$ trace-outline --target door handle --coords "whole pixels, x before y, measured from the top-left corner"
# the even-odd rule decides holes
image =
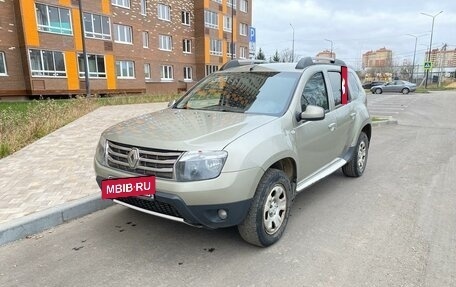
[[[356,113],[354,112],[355,113],[351,113],[350,115],[353,121],[356,117]]]
[[[337,124],[336,123],[332,123],[328,125],[328,127],[330,131],[334,131],[336,128]]]

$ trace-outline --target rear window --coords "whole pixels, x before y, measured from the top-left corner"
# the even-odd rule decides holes
[[[224,72],[212,74],[205,79],[195,87],[174,106],[180,109],[210,110],[214,111],[262,114],[280,116],[287,110],[301,73],[283,72]]]

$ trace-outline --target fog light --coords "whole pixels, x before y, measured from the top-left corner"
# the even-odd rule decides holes
[[[227,218],[227,211],[223,209],[219,209],[218,212],[218,216],[223,220]]]

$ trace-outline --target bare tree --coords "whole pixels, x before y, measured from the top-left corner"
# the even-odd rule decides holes
[[[293,57],[293,53],[290,49],[286,48],[288,49],[283,50],[280,53],[280,58],[282,62],[287,63],[288,63],[293,61],[293,59],[297,59],[297,57]]]
[[[413,68],[414,68],[412,64],[410,63],[404,63],[400,68],[399,72],[401,79],[406,79],[410,81],[411,82],[413,82],[413,79],[411,78],[413,74]]]

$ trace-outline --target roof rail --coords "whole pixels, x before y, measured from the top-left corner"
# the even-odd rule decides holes
[[[300,59],[298,63],[296,65],[295,69],[303,69],[309,66],[319,64],[325,63],[326,64],[331,64],[341,66],[346,66],[345,62],[341,60],[333,58],[321,57],[306,57],[301,59]]]
[[[238,59],[234,59],[227,62],[220,67],[220,71],[229,69],[230,68],[248,65],[261,64],[267,63],[267,61],[263,60],[250,59],[242,60]]]

